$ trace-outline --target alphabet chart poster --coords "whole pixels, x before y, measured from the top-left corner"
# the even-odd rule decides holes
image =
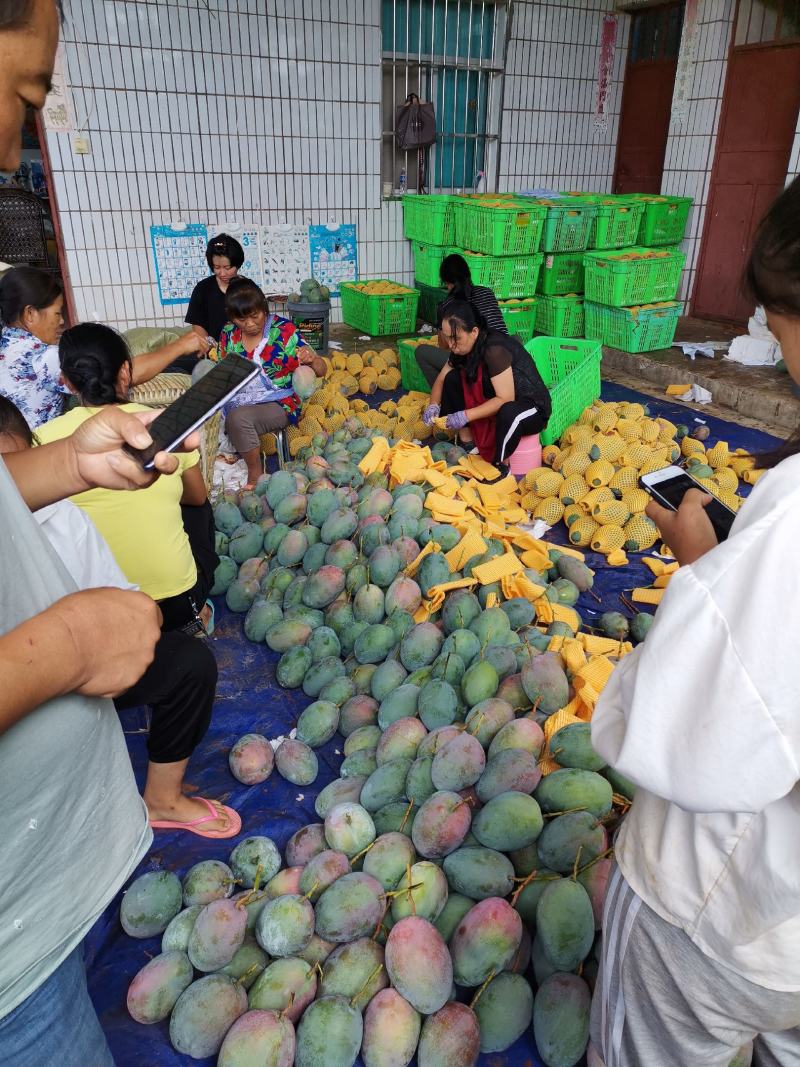
[[[160,299],[163,305],[187,303],[197,282],[208,275],[208,269],[205,254],[208,237],[206,225],[197,223],[190,223],[183,226],[160,225],[150,227],[151,239]]]
[[[309,242],[309,233],[305,226],[286,225],[261,226],[261,253],[263,272],[263,290],[269,295],[288,295],[298,291],[301,282],[309,276],[310,263]]]
[[[319,283],[328,286],[332,295],[338,295],[340,283],[347,281],[354,281],[358,278],[357,255],[357,234],[355,224],[343,225],[315,225],[309,227],[312,275]]]
[[[262,289],[264,284],[262,267],[260,226],[253,224],[242,224],[223,221],[209,225],[209,233],[212,238],[219,233],[226,233],[237,240],[242,246],[245,258],[243,264],[239,270],[239,274],[252,280]]]

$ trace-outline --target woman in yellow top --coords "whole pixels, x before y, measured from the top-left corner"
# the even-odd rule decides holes
[[[174,474],[162,477],[140,493],[116,493],[102,489],[89,490],[71,499],[90,517],[110,547],[121,570],[128,579],[160,604],[165,630],[194,629],[208,593],[208,575],[199,570],[182,520],[181,505],[203,505],[208,499],[197,452],[178,454],[179,468]],[[69,436],[79,425],[106,405],[121,404],[127,412],[147,410],[144,406],[126,402],[132,379],[131,355],[123,338],[108,326],[86,322],[64,332],[58,345],[61,371],[67,387],[79,398],[80,406],[38,428],[37,435],[41,444]]]

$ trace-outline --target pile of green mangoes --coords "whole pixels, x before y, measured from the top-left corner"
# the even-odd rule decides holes
[[[273,748],[258,734],[246,734],[230,750],[230,770],[242,783],[262,783],[274,769],[296,784],[311,784],[318,774],[315,750],[339,734],[344,740],[340,777],[321,790],[314,805],[320,821],[297,831],[281,854],[268,837],[249,837],[227,859],[200,862],[180,880],[171,872],[151,871],[134,882],[122,900],[122,925],[135,938],[162,934],[162,951],[131,982],[127,1008],[143,1024],[170,1018],[170,1038],[178,1051],[198,1059],[217,1054],[219,1066],[351,1067],[359,1055],[368,1067],[473,1065],[481,1052],[502,1052],[531,1029],[547,1067],[573,1067],[585,1054],[603,898],[610,867],[609,830],[633,787],[604,764],[591,747],[589,723],[571,722],[552,735],[549,752],[561,769],[541,777],[545,720],[572,699],[571,679],[559,655],[548,650],[553,636],[575,635],[563,621],[539,628],[529,599],[503,599],[500,584],[452,591],[432,618],[416,623],[414,616],[431,587],[472,573],[473,567],[505,551],[503,542],[487,539],[487,551],[453,575],[443,554],[458,544],[459,532],[425,514],[426,485],[402,484],[390,491],[383,473],[363,478],[357,466],[371,439],[342,430],[320,438],[288,468],[261,479],[253,491],[221,498],[215,508],[220,562],[213,591],[244,616],[244,634],[280,654],[275,674],[280,685],[302,690],[310,701],[297,722],[296,737]],[[573,605],[594,580],[586,565],[553,549],[546,573],[525,572],[552,602]],[[613,612],[600,621],[608,636],[627,637],[627,620]],[[403,572],[430,540],[438,544],[411,578]],[[433,447],[444,459],[454,448],[445,441]]]

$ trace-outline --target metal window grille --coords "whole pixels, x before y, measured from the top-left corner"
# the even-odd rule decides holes
[[[800,39],[800,0],[740,0],[737,13],[735,43],[737,47],[755,46],[770,43],[781,43]]]
[[[487,175],[483,188],[493,187],[497,167],[501,97],[509,14],[504,0],[382,0],[382,179],[395,191],[399,189],[401,172],[405,168],[408,188],[438,193],[475,188],[480,174]],[[396,147],[394,129],[397,110],[411,92],[424,101],[433,101],[436,113],[437,135],[435,144],[429,148],[404,152]]]

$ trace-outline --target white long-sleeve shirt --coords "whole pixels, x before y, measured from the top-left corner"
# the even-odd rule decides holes
[[[593,746],[609,763],[637,784],[637,796],[617,838],[617,860],[632,889],[661,917],[684,930],[703,952],[758,985],[781,991],[800,991],[800,572],[796,554],[800,545],[800,456],[794,456],[763,477],[737,517],[728,540],[673,577],[646,641],[615,668],[591,722]]]

